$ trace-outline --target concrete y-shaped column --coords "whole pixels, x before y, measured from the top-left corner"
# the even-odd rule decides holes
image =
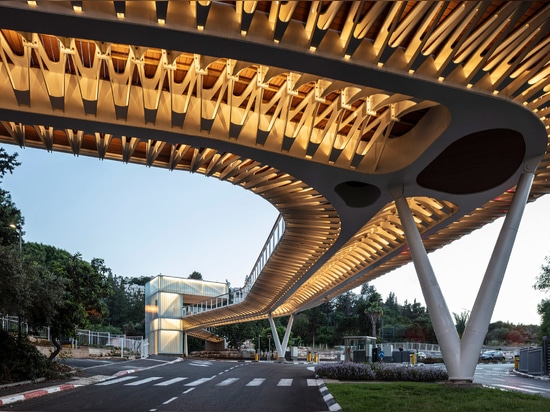
[[[274,321],[270,313],[268,318],[277,352],[280,362],[283,362],[285,354],[284,350],[287,347],[288,343],[293,322],[293,315],[290,316],[283,339],[283,342],[280,341]]]
[[[449,380],[455,382],[472,382],[480,351],[483,344],[509,259],[513,245],[529,193],[534,173],[524,173],[520,177],[515,193],[501,230],[461,341],[431,265],[403,191],[402,187],[391,187],[390,191],[394,197],[398,212],[429,313],[449,375]]]

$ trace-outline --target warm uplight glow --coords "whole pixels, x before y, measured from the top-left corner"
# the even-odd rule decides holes
[[[445,78],[441,76],[441,77],[438,78],[438,81],[443,82]]]
[[[469,83],[468,85],[467,83],[467,88],[469,89],[473,87],[473,85]]]
[[[37,6],[37,2],[35,1],[27,1],[28,5],[33,7]]]
[[[117,12],[116,14],[117,18],[122,19],[126,18],[125,17],[125,14],[121,12]]]
[[[198,25],[197,28],[199,31],[203,31],[204,30],[204,26],[202,25]]]
[[[383,67],[384,65],[384,63],[382,62],[378,62],[377,65],[379,67]]]
[[[316,51],[316,47],[314,46],[310,46],[309,50],[312,52],[315,52]]]
[[[165,19],[160,19],[160,18],[157,20],[159,24],[164,25],[166,23]]]
[[[73,5],[73,11],[78,13],[82,12],[82,6],[77,5]]]
[[[274,42],[277,44],[279,44],[280,40],[278,39],[274,39]]]
[[[240,32],[242,36],[246,36],[247,32],[246,30],[241,30],[241,32]]]
[[[347,54],[345,54],[344,57],[345,60],[349,60],[351,57],[351,55]]]
[[[158,313],[158,307],[155,305],[145,305],[145,312],[150,313]]]
[[[411,69],[407,72],[412,75],[413,74],[415,73],[415,70]]]

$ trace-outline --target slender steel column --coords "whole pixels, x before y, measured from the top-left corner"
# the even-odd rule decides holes
[[[406,199],[404,196],[402,187],[394,187],[389,190],[393,195],[409,248],[432,323],[450,377],[460,369],[460,340],[451,315],[430,262]]]
[[[184,332],[183,353],[184,357],[188,358],[188,336],[186,332]]]
[[[278,355],[281,360],[281,362],[284,358],[284,353],[283,353],[281,344],[277,331],[274,321],[270,313],[268,317],[272,333],[272,335]]]
[[[471,373],[473,375],[478,360],[478,356],[484,342],[509,260],[511,253],[527,201],[534,176],[534,173],[523,173],[520,177],[516,190],[501,229],[479,290],[462,337],[461,348],[463,369],[465,374]]]
[[[282,350],[286,350],[287,347],[293,323],[293,315],[290,315],[290,316],[286,329],[285,334],[283,338],[282,346]],[[284,358],[284,353],[282,355]]]
[[[460,339],[431,265],[403,191],[403,187],[391,187],[390,191],[394,197],[398,212],[429,313],[444,359],[449,375],[449,380],[456,382],[472,382],[481,349],[499,293],[509,259],[528,197],[534,176],[533,172],[526,172],[521,175],[513,198],[501,229],[462,338]]]

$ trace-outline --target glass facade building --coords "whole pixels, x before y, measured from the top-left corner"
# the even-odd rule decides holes
[[[146,284],[145,289],[145,334],[149,341],[149,354],[183,354],[184,333],[182,329],[182,313],[188,306],[228,293],[228,285],[224,283],[180,278],[169,276],[159,275]]]

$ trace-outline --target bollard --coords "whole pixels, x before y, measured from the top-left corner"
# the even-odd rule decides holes
[[[258,362],[259,361],[259,357],[258,353],[255,353],[255,361]]]
[[[411,365],[415,365],[416,363],[416,355],[415,353],[411,353],[410,356],[410,363]]]
[[[314,363],[317,364],[318,362],[318,355],[316,352],[314,355]]]
[[[311,362],[312,358],[311,357],[311,352],[308,351],[307,356],[307,362]]]

